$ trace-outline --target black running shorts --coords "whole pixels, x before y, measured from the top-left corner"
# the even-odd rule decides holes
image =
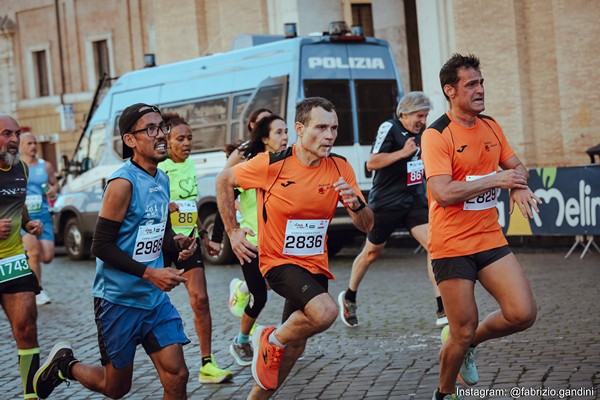
[[[298,265],[289,264],[286,264],[273,268],[266,273],[265,277],[271,288],[277,293],[286,299],[281,322],[285,322],[294,311],[298,310],[303,310],[308,302],[320,294],[328,292],[328,278],[322,274],[313,274]]]
[[[480,252],[467,256],[451,257],[432,260],[433,270],[437,284],[445,280],[455,278],[470,280],[476,282],[479,271],[512,252],[509,246],[507,245],[500,247]]]
[[[40,288],[38,280],[36,275],[32,270],[31,273],[27,275],[1,283],[0,284],[0,294],[10,294],[26,292],[34,292],[36,295],[40,293]]]
[[[400,227],[404,227],[410,231],[413,228],[428,223],[428,207],[422,196],[417,196],[410,207],[403,209],[390,211],[388,210],[373,210],[374,214],[374,226],[367,236],[370,242],[377,245],[385,243],[393,231]]]
[[[200,240],[198,240],[198,245],[193,255],[187,259],[179,261],[177,261],[178,257],[178,252],[163,251],[164,265],[166,267],[170,267],[173,263],[177,269],[182,269],[186,272],[192,269],[197,268],[204,268],[201,249],[202,244]]]

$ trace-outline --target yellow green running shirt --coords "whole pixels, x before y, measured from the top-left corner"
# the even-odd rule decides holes
[[[24,249],[22,245],[20,232],[22,220],[23,205],[25,204],[27,189],[27,168],[23,162],[19,162],[17,165],[13,165],[6,169],[0,169],[0,219],[11,219],[11,231],[8,238],[0,242],[0,259],[6,258],[24,253]]]
[[[236,188],[240,193],[239,199],[240,207],[240,211],[242,218],[239,222],[241,228],[250,228],[255,234],[255,236],[246,235],[246,238],[249,242],[258,247],[258,226],[257,213],[256,190],[252,189],[245,190],[241,188]]]
[[[180,233],[185,235],[189,235],[196,223],[198,217],[196,201],[198,194],[195,165],[189,158],[180,163],[175,163],[170,158],[158,164],[158,168],[165,172],[169,178],[170,184],[170,200],[177,203],[179,207],[179,212],[175,212],[170,215],[172,227],[175,233]]]

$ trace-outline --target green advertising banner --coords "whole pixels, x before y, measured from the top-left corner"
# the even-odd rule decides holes
[[[527,219],[522,216],[520,211],[516,207],[513,213],[509,215],[509,199],[507,190],[502,190],[497,207],[499,215],[499,222],[506,235],[600,235],[600,165],[593,165],[578,167],[548,168],[530,169],[529,187],[542,200],[543,204],[539,205],[539,214],[535,214],[534,219]]]

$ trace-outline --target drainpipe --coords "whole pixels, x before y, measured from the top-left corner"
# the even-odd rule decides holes
[[[66,87],[65,82],[65,76],[63,58],[62,36],[61,31],[61,25],[59,15],[59,0],[55,0],[55,11],[57,28],[58,42],[59,60],[59,64],[61,79],[61,88],[60,99],[61,105],[65,105],[64,101],[65,87]]]

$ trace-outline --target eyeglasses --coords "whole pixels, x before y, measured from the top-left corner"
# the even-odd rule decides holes
[[[134,134],[139,133],[145,131],[148,136],[152,138],[157,136],[158,134],[159,128],[162,133],[166,135],[170,133],[171,129],[171,126],[163,122],[159,125],[149,125],[145,128],[138,130],[129,132],[127,133]]]

